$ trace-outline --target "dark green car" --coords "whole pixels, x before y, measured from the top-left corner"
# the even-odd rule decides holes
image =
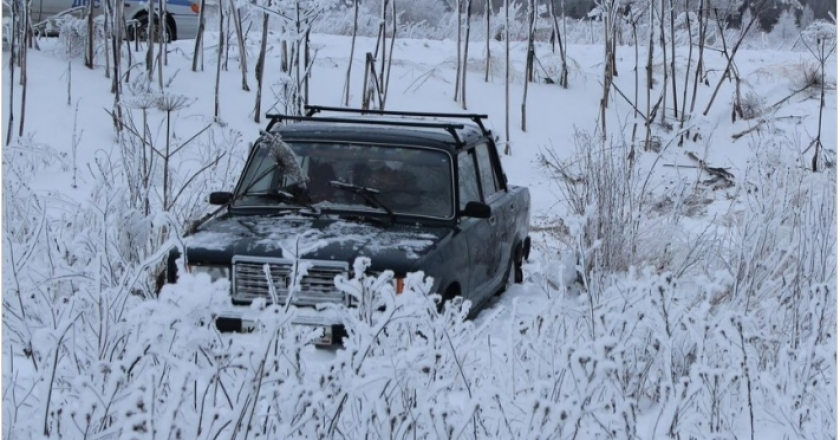
[[[527,188],[509,185],[502,169],[493,136],[482,124],[483,115],[439,114],[351,110],[341,108],[307,107],[307,117],[271,116],[272,122],[251,150],[235,191],[210,193],[210,203],[222,206],[218,212],[198,226],[185,240],[186,265],[192,272],[208,272],[212,278],[230,278],[232,309],[216,321],[221,330],[239,330],[255,326],[247,305],[259,297],[270,301],[269,278],[278,301],[285,303],[293,260],[280,244],[305,236],[305,253],[297,257],[312,264],[291,304],[298,307],[297,323],[325,327],[324,343],[330,343],[341,331],[336,320],[315,306],[328,302],[353,307],[352,301],[334,286],[335,275],[350,272],[357,257],[369,257],[371,273],[393,270],[398,291],[406,273],[421,271],[434,279],[433,291],[442,294],[445,301],[459,296],[472,301],[474,314],[495,294],[503,291],[509,282],[522,282],[521,264],[531,250],[529,237],[530,195]],[[168,282],[176,282],[175,251],[169,261]],[[324,112],[359,113],[348,117],[323,117]],[[270,278],[264,271],[268,263]]]

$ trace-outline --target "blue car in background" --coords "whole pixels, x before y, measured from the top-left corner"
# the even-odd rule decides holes
[[[200,0],[165,0],[165,17],[164,24],[168,40],[185,39],[195,39],[198,27],[198,13],[200,9]],[[87,9],[89,0],[31,0],[31,6],[32,22],[45,24],[58,17],[69,14],[78,17],[82,17]],[[127,30],[129,39],[137,39],[146,40],[149,21],[149,9],[158,10],[158,0],[147,1],[135,0],[124,0],[124,16],[128,23]],[[93,0],[94,14],[99,15],[105,12],[105,0]],[[4,4],[4,14],[7,18],[9,15]]]

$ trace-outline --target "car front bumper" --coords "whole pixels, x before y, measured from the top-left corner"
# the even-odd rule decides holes
[[[322,329],[321,336],[314,340],[314,345],[330,345],[340,342],[347,333],[343,325],[332,311],[321,311],[308,307],[295,308],[294,316],[291,321],[292,325],[307,326]],[[216,327],[221,332],[240,332],[245,333],[252,332],[262,327],[258,312],[246,307],[235,307],[224,310],[216,318]]]

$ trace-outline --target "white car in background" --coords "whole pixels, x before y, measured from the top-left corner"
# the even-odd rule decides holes
[[[166,12],[164,22],[169,40],[184,39],[194,39],[196,35],[198,26],[198,14],[200,7],[198,0],[164,0]],[[70,13],[74,16],[81,17],[87,9],[88,0],[31,0],[32,23],[45,23],[59,15]],[[130,23],[127,28],[128,36],[132,40],[136,34],[142,40],[146,40],[146,31],[149,21],[149,8],[158,9],[158,0],[152,0],[151,5],[148,1],[134,0],[124,0],[124,17]],[[93,0],[94,14],[99,15],[105,12],[105,0]],[[4,6],[4,15],[8,16],[8,12]]]

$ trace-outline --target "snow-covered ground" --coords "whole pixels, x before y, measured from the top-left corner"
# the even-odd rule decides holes
[[[741,92],[766,112],[752,119],[731,121],[735,82],[725,80],[707,115],[703,114],[727,62],[720,52],[705,54],[709,85],[700,85],[684,143],[669,92],[665,109],[671,129],[654,122],[659,151],[643,151],[644,125],[628,104],[636,95],[643,112],[646,105],[643,47],[638,73],[634,47],[618,46],[616,87],[627,97],[611,92],[604,141],[597,132],[603,75],[603,47],[570,45],[570,88],[538,83],[528,85],[527,132],[519,129],[525,42],[512,43],[511,154],[502,158],[509,181],[531,188],[534,251],[525,268],[526,282],[510,289],[472,321],[426,316],[424,295],[402,295],[396,315],[407,317],[374,343],[378,323],[354,317],[360,328],[343,349],[317,350],[301,343],[299,334],[220,336],[199,324],[211,309],[210,290],[222,302],[225,287],[189,277],[159,300],[141,302],[125,292],[142,286],[142,273],[130,258],[154,256],[143,233],[169,220],[164,214],[130,211],[137,189],[128,187],[143,144],[118,141],[110,114],[115,106],[101,56],[96,70],[86,69],[79,58],[67,62],[60,41],[52,38],[29,52],[24,137],[17,136],[22,89],[3,76],[3,140],[7,132],[9,99],[14,93],[15,141],[3,149],[4,438],[206,438],[247,438],[246,426],[271,438],[360,437],[364,434],[404,437],[418,432],[430,438],[762,438],[833,438],[836,430],[836,198],[833,166],[837,142],[836,60],[831,58],[821,136],[826,152],[818,174],[809,171],[817,129],[818,89],[795,93],[813,56],[809,52],[742,51],[736,56]],[[250,144],[266,122],[254,123],[254,64],[258,41],[249,41],[249,92],[242,90],[236,47],[230,47],[228,70],[220,74],[220,121],[214,121],[215,51],[213,40],[205,50],[204,72],[190,71],[193,41],[172,43],[163,72],[166,94],[186,99],[171,115],[171,148],[186,144],[172,159],[173,180],[182,191],[176,222],[202,214],[207,193],[232,188]],[[396,42],[387,103],[388,109],[460,111],[454,99],[455,42],[401,39]],[[491,81],[485,83],[482,47],[471,47],[467,89],[468,110],[489,114],[492,129],[505,140],[503,42],[492,41]],[[351,39],[332,35],[313,35],[315,61],[310,86],[310,103],[340,106]],[[269,43],[262,111],[271,111],[280,82],[279,43]],[[374,49],[375,39],[358,39],[350,88],[352,106],[360,104],[364,53]],[[150,143],[162,151],[166,143],[166,112],[149,108]],[[731,173],[734,187],[712,183],[689,154]],[[682,106],[688,51],[677,51],[678,100]],[[141,127],[143,100],[124,87],[136,126]],[[559,60],[545,44],[537,50],[544,70],[556,71]],[[592,184],[564,184],[554,164],[573,177],[605,179]],[[575,255],[594,259],[583,276],[575,276]],[[143,76],[142,53],[135,56],[132,79]],[[634,123],[638,124],[633,161],[627,160]],[[655,101],[663,78],[661,64],[656,66]],[[213,161],[210,171],[190,181],[191,174]]]

